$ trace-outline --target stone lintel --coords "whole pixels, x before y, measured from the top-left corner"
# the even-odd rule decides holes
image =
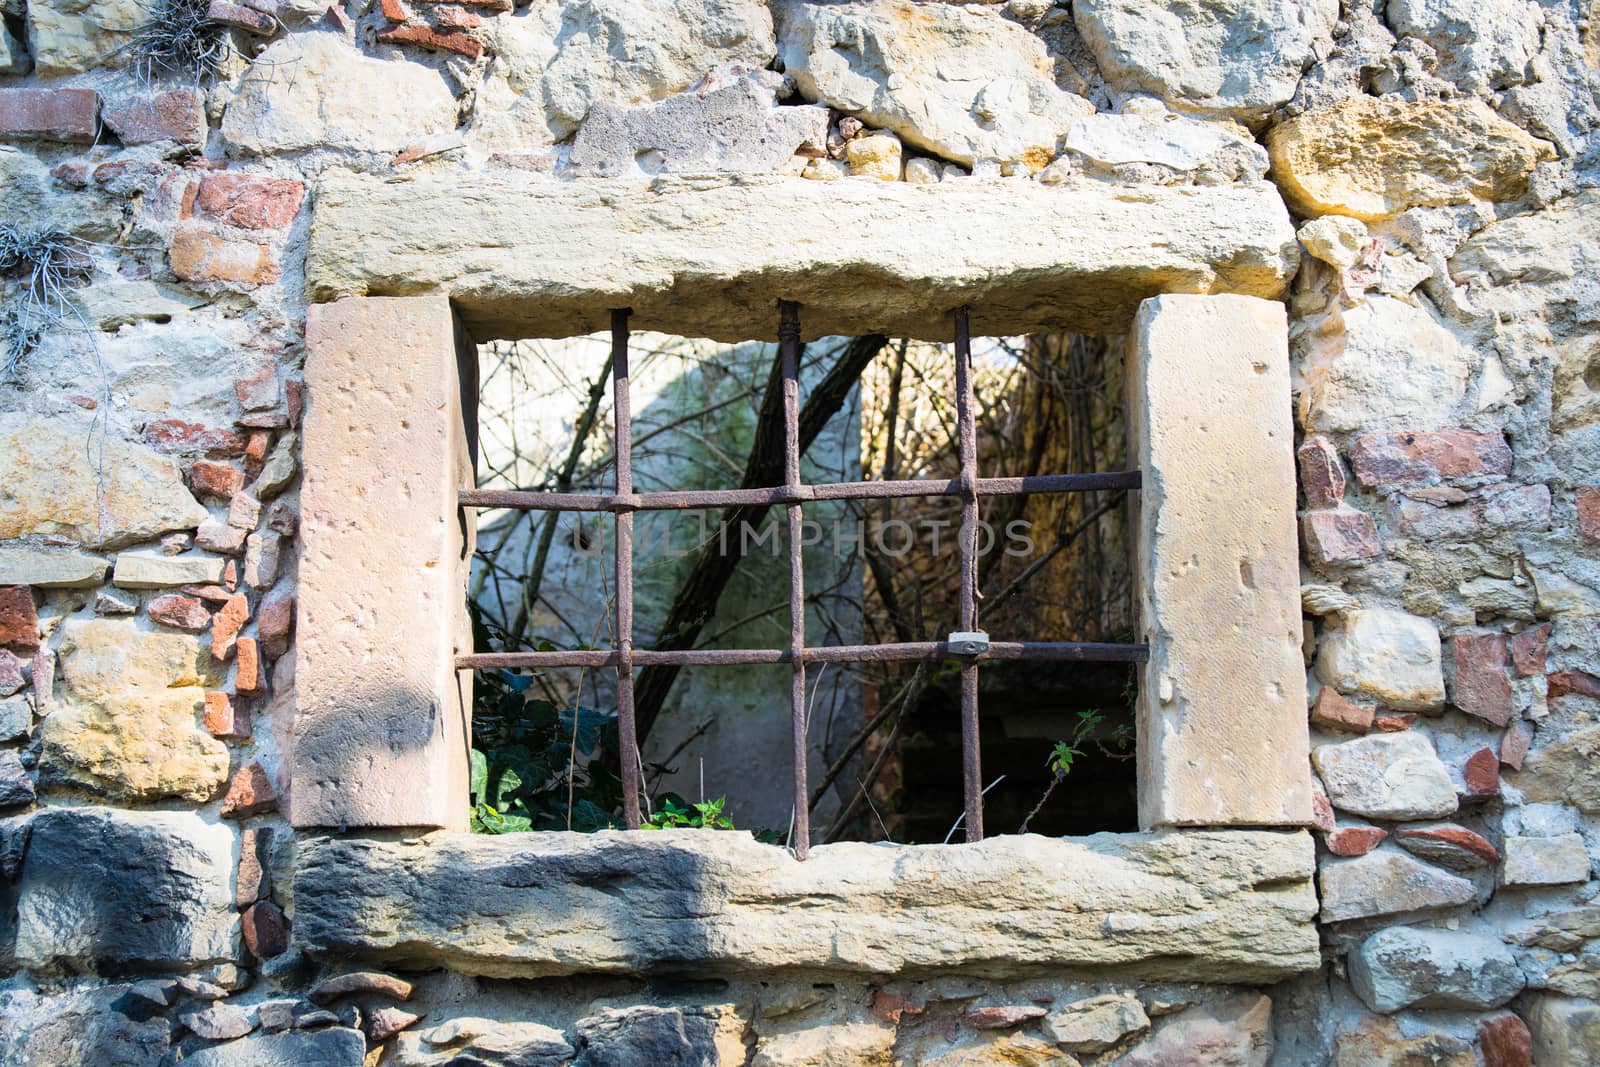
[[[1274,186],[1052,187],[1033,182],[969,180],[920,185],[859,179],[825,183],[782,177],[663,178],[646,185],[624,180],[558,180],[540,175],[419,177],[402,182],[335,172],[317,185],[307,269],[309,297],[317,302],[358,295],[446,293],[476,338],[563,337],[606,329],[610,308],[632,307],[635,327],[727,341],[776,338],[778,300],[800,301],[805,337],[872,333],[949,340],[951,307],[971,305],[974,336],[1060,329],[1094,334],[1124,334],[1141,299],[1162,293],[1241,293],[1270,299],[1282,295],[1299,262],[1293,227]]]
[[[1306,825],[1312,816],[1296,522],[1296,488],[1285,309],[1279,304],[1250,297],[1173,295],[1149,299],[1139,309],[1127,346],[1131,455],[1145,477],[1134,528],[1143,632],[1152,654],[1142,673],[1139,701],[1138,788],[1141,826]]]
[[[727,975],[968,975],[1002,979],[1046,972],[1221,983],[1267,983],[1319,967],[1313,843],[1304,831],[1170,831],[1055,839],[1033,835],[998,837],[974,845],[908,846],[844,843],[815,847],[805,863],[742,832],[688,831],[474,835],[438,833],[410,842],[325,837],[302,840],[295,880],[295,937],[303,949],[326,959],[512,978],[594,973]]]
[[[462,412],[456,324],[445,296],[352,299],[310,308],[308,317],[297,633],[296,712],[290,816],[295,827],[465,827],[467,815],[471,677],[454,669],[453,656],[471,646],[464,598],[473,536],[472,517],[457,506],[457,491],[473,479]]]

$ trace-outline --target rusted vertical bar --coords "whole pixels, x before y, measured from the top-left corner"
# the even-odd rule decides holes
[[[955,370],[962,507],[962,523],[959,538],[961,555],[960,630],[977,630],[977,554],[978,534],[977,457],[968,308],[955,309]],[[975,661],[967,658],[961,670],[963,773],[966,841],[974,843],[983,839],[983,809],[978,710],[978,669]]]
[[[802,549],[803,513],[800,503],[786,505],[790,567],[790,648],[792,659],[791,696],[794,814],[792,847],[797,858],[803,860],[808,856],[810,841],[809,814],[809,789],[807,781],[806,674],[802,652],[805,644],[805,598]],[[780,305],[779,337],[784,409],[785,482],[790,488],[800,486],[799,411],[798,367],[800,340],[800,327],[797,303],[782,301]]]
[[[624,819],[627,829],[638,829],[641,824],[639,785],[639,752],[636,732],[632,656],[633,604],[633,512],[621,509],[615,513],[615,573],[618,718]],[[614,309],[611,314],[614,403],[614,441],[616,494],[620,497],[632,494],[631,457],[631,404],[629,384],[628,324],[632,309]]]

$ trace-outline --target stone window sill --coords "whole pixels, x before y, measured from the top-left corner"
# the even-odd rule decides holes
[[[998,837],[973,845],[943,846],[842,843],[816,847],[805,863],[744,833],[682,830],[480,836],[445,831],[405,840],[323,836],[302,839],[295,881],[296,936],[303,949],[318,956],[410,969],[448,968],[456,972],[504,978],[685,972],[722,977],[959,974],[995,979],[1076,972],[1151,980],[1266,984],[1319,967],[1313,844],[1306,831],[1176,830],[1055,839],[1033,835]]]

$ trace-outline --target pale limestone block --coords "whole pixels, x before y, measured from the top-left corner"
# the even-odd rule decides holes
[[[1296,521],[1296,489],[1285,314],[1282,305],[1248,297],[1163,296],[1144,301],[1131,331],[1127,355],[1131,454],[1144,475],[1135,524],[1144,636],[1152,648],[1140,687],[1139,797],[1141,825],[1304,824],[1312,819]]]
[[[1349,695],[1370,699],[1399,710],[1439,713],[1445,700],[1440,637],[1435,623],[1405,612],[1386,609],[1360,609],[1345,613],[1343,629],[1326,633],[1318,651],[1317,672],[1321,681]]]
[[[123,552],[118,555],[112,577],[112,584],[121,588],[140,589],[221,583],[226,562],[219,557],[202,555],[167,556],[154,552]]]
[[[308,317],[297,633],[298,656],[290,817],[295,826],[419,826],[466,828],[471,674],[454,670],[453,656],[471,649],[464,595],[473,529],[472,515],[457,508],[457,492],[474,481],[462,417],[455,322],[443,295],[411,298],[355,299],[311,307]]]
[[[1589,880],[1590,860],[1583,836],[1575,833],[1549,837],[1507,836],[1504,840],[1503,885],[1553,885],[1579,883]]]
[[[1033,181],[944,181],[936,185],[861,180],[830,183],[765,176],[658,178],[647,187],[619,180],[557,180],[529,174],[421,176],[406,182],[329,172],[318,185],[307,262],[308,288],[314,300],[439,290],[449,294],[475,338],[580,335],[607,327],[610,308],[632,307],[636,322],[681,334],[730,341],[776,338],[778,299],[800,302],[805,337],[872,333],[949,340],[949,308],[970,303],[974,335],[1055,330],[1121,334],[1150,292],[1237,293],[1277,299],[1298,266],[1298,245],[1283,203],[1271,185],[1123,189],[1100,183],[1085,187],[1045,186]],[[463,203],[472,204],[474,224],[460,225]],[[373,219],[406,219],[406,225],[374,227]]]
[[[67,549],[35,548],[24,545],[0,546],[0,586],[31,585],[47,588],[91,588],[102,583],[109,568],[107,561],[100,557]]]
[[[504,977],[640,973],[695,960],[696,973],[706,977],[788,972],[871,975],[917,972],[1008,978],[1086,966],[1098,976],[1123,975],[1175,981],[1264,983],[1319,967],[1313,843],[1305,831],[1169,831],[1070,838],[1000,836],[972,845],[899,845],[844,842],[814,847],[805,862],[744,832],[671,831],[487,835],[435,834],[414,842],[317,836],[300,839],[294,876],[295,940],[307,952],[408,970],[446,967],[459,973]],[[649,872],[615,893],[616,872]],[[794,907],[796,899],[825,906]]]

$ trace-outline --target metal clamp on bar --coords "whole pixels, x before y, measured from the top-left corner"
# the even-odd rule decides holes
[[[948,634],[947,641],[951,653],[959,655],[974,656],[989,652],[989,637],[987,633],[982,631],[958,631]]]

